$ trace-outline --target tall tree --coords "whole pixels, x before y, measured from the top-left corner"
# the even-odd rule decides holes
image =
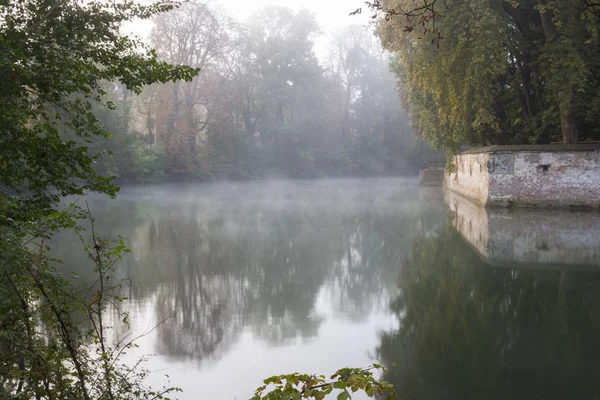
[[[320,31],[314,15],[305,10],[296,11],[283,7],[269,7],[262,10],[251,19],[249,28],[251,51],[257,62],[260,84],[257,93],[257,99],[261,113],[259,129],[261,141],[271,144],[277,162],[289,173],[307,174],[314,166],[307,149],[323,140],[323,116],[322,112],[324,104],[323,88],[324,82],[322,69],[313,50],[313,38]]]
[[[179,79],[190,79],[196,71],[185,67],[172,68],[169,64],[159,61],[155,53],[138,42],[119,33],[119,27],[122,22],[141,17],[146,18],[172,8],[169,2],[143,7],[132,2],[118,3],[96,1],[83,4],[66,0],[56,1],[37,0],[28,2],[6,1],[0,4],[0,71],[0,89],[3,93],[0,120],[0,170],[2,215],[11,216],[36,209],[50,210],[60,195],[80,193],[87,189],[115,193],[108,180],[96,174],[91,167],[92,159],[86,152],[86,147],[71,140],[62,140],[65,131],[88,140],[105,133],[91,110],[92,102],[102,103],[105,93],[103,81],[120,81],[131,90],[139,92],[144,84]]]
[[[337,121],[336,125],[340,130],[337,143],[343,145],[352,155],[354,173],[360,174],[395,173],[409,169],[407,163],[419,164],[419,152],[415,151],[418,142],[411,133],[409,119],[402,110],[394,76],[389,69],[389,53],[383,51],[376,37],[362,26],[349,26],[339,31],[334,37],[330,46],[327,74],[333,85],[332,103],[336,105]]]
[[[151,35],[151,42],[163,60],[173,63],[183,63],[200,69],[201,73],[189,83],[175,82],[157,89],[160,108],[156,110],[155,128],[160,141],[164,143],[167,160],[168,171],[172,173],[195,173],[198,168],[198,146],[201,140],[201,133],[206,127],[211,101],[216,98],[215,87],[219,85],[219,69],[226,54],[231,48],[231,26],[233,22],[219,10],[199,2],[188,2],[172,12],[160,15],[155,19]]]
[[[55,261],[48,256],[45,242],[56,230],[73,227],[79,213],[73,214],[59,206],[59,202],[65,196],[95,191],[114,195],[117,190],[110,178],[99,175],[92,167],[96,157],[87,149],[96,138],[108,135],[93,113],[96,105],[115,106],[106,102],[106,82],[118,82],[138,94],[143,85],[180,79],[189,80],[198,72],[192,68],[171,65],[158,60],[154,52],[139,42],[119,33],[122,23],[139,18],[149,18],[175,6],[168,2],[146,5],[132,1],[6,0],[0,3],[0,142],[0,355],[0,397],[50,399],[130,398],[137,395],[161,398],[161,394],[141,390],[135,374],[119,374],[103,335],[102,313],[105,309],[101,290],[93,303],[77,294],[66,279],[54,272]],[[112,261],[122,253],[123,247],[112,248],[108,241],[98,242],[94,235],[94,250],[90,255],[103,283]],[[82,309],[88,313],[93,333],[88,335],[81,327],[79,319]],[[97,344],[93,350],[85,345],[95,339]]]
[[[379,22],[379,33],[384,45],[396,55],[396,68],[416,126],[434,146],[453,150],[464,144],[543,143],[561,139],[565,143],[574,143],[577,139],[600,138],[598,127],[600,88],[597,77],[600,71],[596,55],[600,49],[598,39],[599,15],[596,9],[585,1],[495,0],[491,2],[471,0],[463,2],[430,2],[420,16],[403,17],[392,14]],[[413,2],[390,0],[379,5],[390,10],[406,10],[414,6]]]

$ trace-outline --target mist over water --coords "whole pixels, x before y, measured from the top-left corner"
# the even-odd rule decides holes
[[[142,333],[165,319],[155,330],[141,339],[139,353],[157,354],[150,362],[150,367],[169,373],[172,383],[186,390],[180,398],[248,398],[264,378],[274,374],[296,371],[330,374],[344,365],[366,366],[375,361],[378,332],[398,325],[386,306],[397,293],[396,280],[398,269],[420,227],[421,208],[415,178],[398,179],[334,179],[310,181],[268,181],[203,185],[173,184],[124,188],[117,200],[92,197],[87,200],[97,221],[96,230],[101,237],[117,232],[126,237],[132,253],[124,259],[120,272],[134,283],[124,292],[131,300],[128,305],[133,332]],[[66,265],[80,269],[79,274],[85,274],[85,256],[75,260],[73,250],[61,254]]]
[[[594,286],[599,281],[597,255],[588,243],[573,243],[568,233],[578,221],[557,211],[558,221],[572,221],[563,231],[555,223],[550,231],[542,213],[484,212],[458,198],[450,198],[447,208],[440,190],[420,190],[414,178],[340,179],[134,186],[123,189],[117,200],[88,197],[99,236],[124,235],[132,252],[122,262],[119,273],[133,282],[122,293],[130,298],[125,307],[130,312],[131,331],[141,335],[138,349],[126,357],[128,362],[143,354],[155,354],[148,363],[151,384],[163,383],[168,373],[172,384],[185,389],[180,398],[247,399],[266,376],[292,372],[329,374],[344,366],[363,367],[382,361],[390,370],[386,378],[394,383],[403,398],[424,399],[446,393],[446,398],[458,398],[509,383],[503,391],[508,397],[531,393],[530,386],[588,393],[597,374],[587,365],[600,349],[591,338],[599,331]],[[90,264],[65,236],[53,244],[65,261],[65,267],[85,276]],[[114,314],[108,316],[115,325],[115,341],[129,333]],[[524,230],[521,220],[532,221],[526,229],[533,241],[507,240]],[[566,365],[567,374],[558,381],[556,365]],[[587,265],[582,270],[582,258],[568,255],[582,252],[584,245]],[[585,215],[578,224],[586,230]]]
[[[600,126],[600,1],[511,0],[506,2],[413,0],[187,0],[179,2],[144,0],[0,0],[0,312],[0,399],[158,398],[203,399],[249,399],[268,377],[297,372],[354,380],[338,369],[386,367],[375,379],[393,384],[402,400],[599,399],[600,373],[600,213],[520,209],[506,197],[507,208],[483,208],[438,187],[418,187],[438,184],[452,170],[469,171],[469,186],[490,184],[484,173],[505,173],[499,185],[526,185],[544,192],[548,182],[563,182],[562,191],[597,184]],[[463,150],[487,145],[483,152],[509,152],[503,161],[477,155],[480,176],[458,160]],[[519,176],[518,151],[536,168]],[[561,205],[561,187],[551,186]],[[301,390],[329,389],[326,383]],[[63,203],[75,200],[81,209]]]

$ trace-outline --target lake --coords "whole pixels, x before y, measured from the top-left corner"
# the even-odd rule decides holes
[[[385,178],[204,184],[167,184],[123,188],[116,201],[93,195],[88,198],[100,237],[124,236],[132,252],[122,260],[118,276],[131,279],[132,285],[123,289],[134,335],[144,334],[128,361],[143,354],[153,354],[146,366],[153,371],[149,383],[162,384],[167,373],[171,383],[184,389],[179,399],[246,399],[270,375],[293,372],[330,374],[342,366],[363,367],[379,361],[389,368],[385,378],[395,384],[402,399],[528,398],[593,398],[598,393],[600,346],[600,213],[485,210],[455,196],[445,197],[436,189],[419,190],[415,179]],[[92,280],[89,264],[76,241],[64,235],[55,241],[54,249],[65,261],[64,267]],[[116,340],[128,333],[113,314],[106,316],[114,321]]]

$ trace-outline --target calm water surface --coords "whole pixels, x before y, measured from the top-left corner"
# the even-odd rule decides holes
[[[419,189],[412,179],[379,179],[375,180],[334,180],[201,185],[166,185],[125,188],[115,201],[93,197],[89,199],[100,236],[124,235],[132,252],[122,262],[120,273],[134,282],[126,291],[134,334],[142,334],[138,354],[155,354],[146,365],[152,370],[151,381],[162,384],[164,374],[170,374],[172,384],[184,389],[181,399],[247,399],[266,376],[289,372],[330,373],[343,366],[365,366],[378,361],[390,367],[386,379],[394,383],[403,399],[595,398],[600,391],[600,247],[600,213],[514,212],[481,209],[459,198]],[[64,237],[55,244],[67,267],[84,276],[90,268],[76,243]],[[128,332],[118,327],[114,334],[121,338]]]

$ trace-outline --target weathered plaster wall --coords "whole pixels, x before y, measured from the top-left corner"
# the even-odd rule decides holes
[[[600,214],[595,212],[573,212],[556,210],[552,211],[536,210],[489,208],[478,206],[466,199],[451,192],[447,192],[445,197],[453,215],[454,226],[461,234],[479,253],[490,264],[498,266],[534,268],[561,268],[565,267],[592,268],[600,268]]]
[[[494,164],[512,165],[512,168],[490,172],[488,204],[493,205],[507,205],[513,203],[518,205],[590,206],[595,207],[600,206],[600,151],[595,151],[579,152],[520,152],[491,154]]]
[[[461,154],[456,156],[454,162],[454,171],[451,173],[446,172],[444,183],[445,187],[451,190],[455,191],[477,203],[483,205],[487,204],[488,200],[489,177],[488,168],[489,154],[485,153],[477,154]]]
[[[471,150],[458,154],[455,159],[456,172],[445,175],[445,187],[473,200],[481,205],[516,206],[552,206],[567,207],[571,206],[600,207],[600,147],[596,145],[574,145],[569,147],[557,145],[545,146],[498,146]]]

